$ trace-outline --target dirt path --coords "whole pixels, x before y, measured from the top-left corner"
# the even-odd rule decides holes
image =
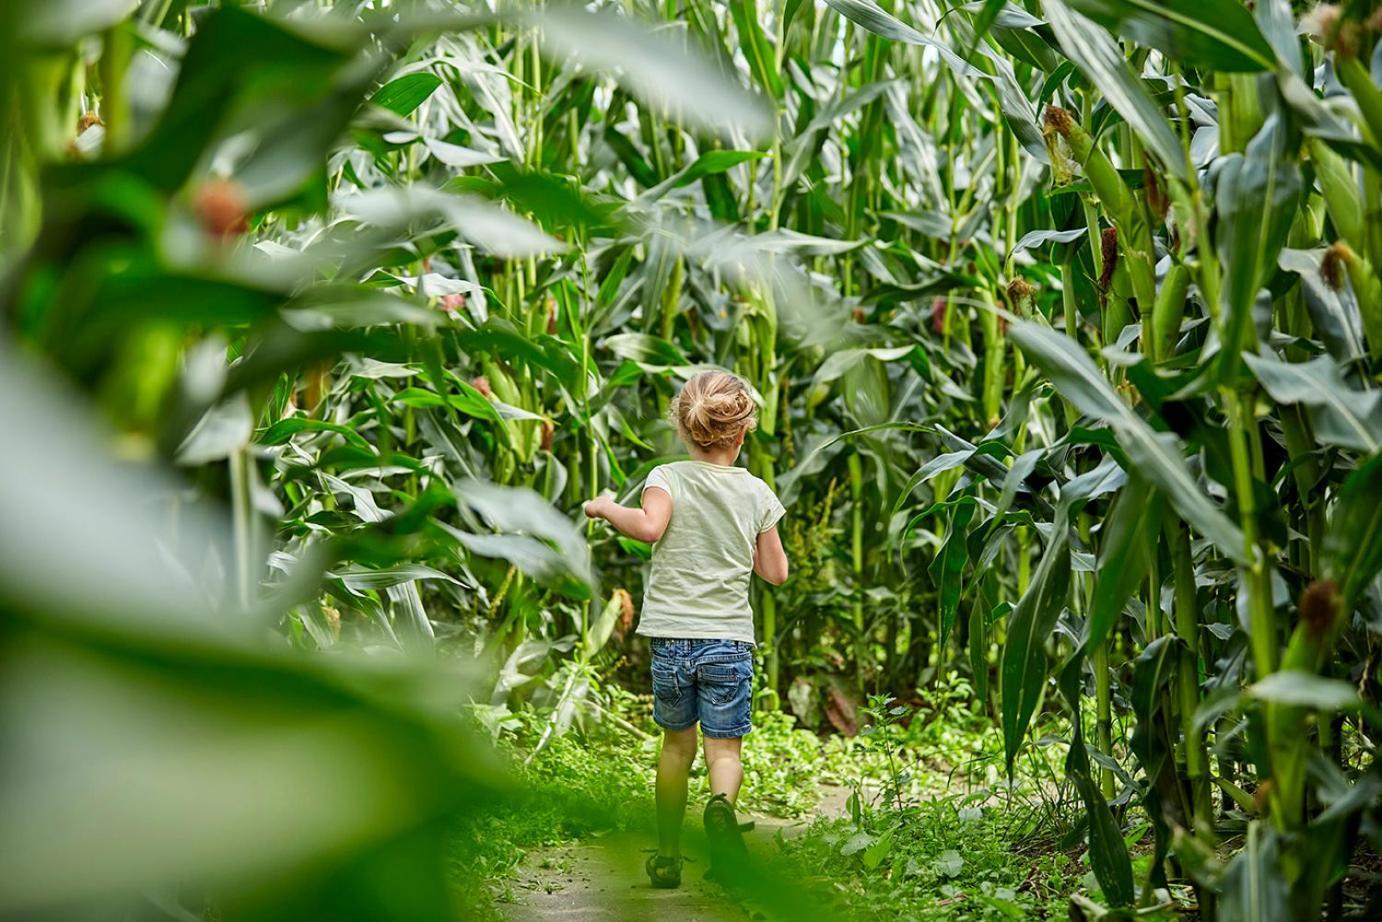
[[[522,867],[514,891],[517,901],[499,907],[508,922],[533,922],[537,920],[625,920],[629,919],[738,920],[754,918],[752,910],[727,900],[718,886],[703,877],[708,864],[703,835],[693,820],[684,839],[684,852],[688,858],[681,887],[672,891],[652,889],[642,868],[655,841],[648,832],[617,832],[591,837],[571,845],[535,852]],[[753,853],[767,857],[776,851],[775,836],[791,837],[805,828],[815,816],[801,820],[748,816],[757,826],[745,836]],[[839,787],[825,789],[816,816],[842,816],[848,791]]]

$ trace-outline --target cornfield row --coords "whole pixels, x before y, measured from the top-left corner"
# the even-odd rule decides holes
[[[14,726],[5,750],[36,753],[10,802],[86,802],[80,777],[54,781],[39,719],[120,726],[139,709],[98,689],[156,681],[198,709],[260,687],[240,719],[252,724],[355,702],[364,709],[350,739],[373,742],[359,776],[309,760],[281,765],[302,804],[376,778],[413,817],[454,809],[456,796],[409,788],[400,777],[454,777],[481,791],[480,746],[458,751],[425,707],[397,726],[398,694],[339,685],[314,660],[258,658],[241,647],[267,625],[296,647],[477,653],[489,720],[525,699],[549,708],[551,734],[600,713],[599,671],[634,645],[629,633],[646,545],[576,526],[578,504],[607,488],[632,496],[651,466],[678,453],[665,410],[678,381],[706,364],[743,374],[763,404],[747,463],[787,501],[792,583],[758,600],[767,705],[813,714],[832,688],[909,694],[943,669],[965,670],[1002,731],[1010,773],[1039,712],[1068,716],[1067,777],[1083,805],[1090,860],[1104,903],[1122,910],[1155,904],[1172,880],[1189,880],[1202,918],[1304,919],[1336,910],[1339,881],[1359,848],[1382,849],[1375,740],[1382,601],[1382,13],[1365,0],[1301,10],[1282,0],[939,2],[749,0],[541,5],[267,0],[253,4],[76,0],[5,5],[0,53],[5,420],[18,448],[3,492],[28,540],[0,541],[17,663],[9,703],[85,686]],[[122,829],[37,828],[7,809],[0,839],[28,847],[0,912],[73,899],[56,868],[118,856]],[[225,527],[201,524],[198,501],[165,482],[146,498],[121,478],[130,466],[181,467],[184,479],[229,508]],[[168,874],[254,867],[246,856],[181,851],[172,836],[148,861]],[[435,830],[400,843],[386,819],[357,806],[355,833],[396,848],[440,848]],[[195,611],[239,637],[168,653]],[[83,431],[70,406],[96,412],[120,460],[97,466]],[[167,784],[231,797],[244,761],[209,779],[174,773]],[[91,898],[148,870],[114,861],[112,874],[78,874]],[[1136,876],[1126,840],[1150,823],[1153,854]],[[326,853],[332,833],[300,820],[303,854]],[[52,524],[91,518],[91,541],[71,543]],[[421,869],[417,910],[444,898]],[[189,831],[218,818],[181,810]]]

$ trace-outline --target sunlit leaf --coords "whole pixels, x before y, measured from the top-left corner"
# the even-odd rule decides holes
[[[1235,0],[1068,0],[1072,8],[1120,35],[1161,51],[1171,57],[1192,66],[1210,68],[1223,72],[1268,70],[1275,66],[1276,55],[1257,28],[1249,11]]]
[[[459,233],[480,249],[508,258],[515,258],[563,251],[567,246],[523,219],[482,200],[450,194],[420,185],[406,188],[378,190],[342,197],[339,204],[347,213],[370,224],[382,227],[406,227],[415,222],[431,219]]]
[[[539,27],[543,46],[588,68],[613,70],[628,89],[662,112],[683,119],[715,134],[733,128],[758,137],[771,131],[770,110],[722,72],[690,52],[684,44],[662,30],[654,31],[613,13],[587,14],[573,7],[554,6],[528,16],[530,22]]]
[[[1071,59],[1104,94],[1110,104],[1138,134],[1147,146],[1173,175],[1185,178],[1189,169],[1184,150],[1163,111],[1153,100],[1140,80],[1130,70],[1117,43],[1100,27],[1071,9],[1064,0],[1045,0],[1043,8],[1063,50]]]

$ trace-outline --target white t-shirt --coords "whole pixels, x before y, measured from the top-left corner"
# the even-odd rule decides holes
[[[662,488],[672,498],[672,513],[668,527],[653,549],[652,562],[637,633],[649,637],[739,640],[754,643],[754,629],[749,597],[757,537],[777,524],[786,511],[766,483],[743,468],[693,460],[660,465],[649,474],[643,489]]]

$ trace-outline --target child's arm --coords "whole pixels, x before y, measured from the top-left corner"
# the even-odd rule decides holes
[[[618,531],[628,537],[651,544],[657,542],[666,530],[672,511],[672,501],[670,495],[660,487],[652,487],[644,490],[642,496],[642,508],[631,508],[620,505],[608,496],[601,496],[585,503],[583,509],[589,518],[604,518]]]
[[[758,535],[754,559],[754,572],[772,585],[780,585],[787,579],[789,569],[788,560],[777,527],[774,526]]]

